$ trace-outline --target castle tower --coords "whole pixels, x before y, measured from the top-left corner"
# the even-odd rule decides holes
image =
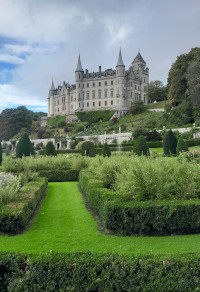
[[[136,75],[138,75],[140,82],[140,90],[141,100],[146,104],[147,104],[147,100],[145,92],[145,87],[149,82],[149,70],[147,66],[146,68],[146,63],[140,53],[139,51],[138,53],[133,62],[132,61],[132,65],[133,71],[134,71]]]
[[[82,88],[83,90],[83,73],[84,73],[81,63],[80,55],[79,53],[78,61],[75,73],[76,90],[76,109],[81,110],[83,107]]]
[[[118,59],[118,61],[116,67],[116,77],[117,97],[119,100],[119,109],[123,109],[125,105],[125,91],[124,87],[125,83],[125,66],[123,62],[121,51],[121,47],[120,49]]]
[[[54,96],[56,93],[56,91],[54,86],[53,77],[52,79],[52,83],[51,87],[49,91],[48,102],[48,115],[49,117],[54,115]]]

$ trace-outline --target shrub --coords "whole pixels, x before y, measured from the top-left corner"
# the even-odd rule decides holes
[[[37,135],[38,139],[42,139],[43,135],[45,132],[45,130],[41,129],[39,131],[38,129]]]
[[[32,144],[27,133],[25,133],[21,138],[18,143],[17,145],[16,152],[16,157],[18,158],[22,158],[22,156],[27,156],[34,155],[34,149]]]
[[[23,186],[20,190],[19,196],[16,200],[12,200],[12,204],[7,205],[3,206],[0,210],[0,230],[5,232],[17,232],[21,229],[27,224],[34,212],[38,204],[46,193],[47,189],[47,178],[36,178],[35,180],[28,183]]]
[[[61,170],[58,169],[54,170],[43,170],[39,171],[39,176],[42,177],[46,177],[48,180],[48,182],[61,182],[74,181],[78,181],[79,174],[79,170],[74,169],[68,170]]]
[[[95,123],[101,121],[109,121],[111,117],[112,117],[115,112],[116,111],[91,111],[87,112],[77,112],[75,113],[78,118],[83,122],[88,122],[90,124]]]
[[[184,152],[188,151],[188,148],[185,142],[182,138],[179,138],[177,145],[176,152],[177,156],[178,155],[182,152]]]
[[[149,129],[145,128],[137,127],[139,128],[137,128],[133,131],[132,136],[134,140],[138,138],[140,135],[141,137],[141,135],[146,137],[146,136],[149,131]]]
[[[161,135],[161,134],[154,129],[155,130],[149,131],[146,135],[146,140],[149,141],[161,141],[162,140]]]
[[[81,146],[81,152],[83,156],[87,156],[94,157],[95,155],[94,148],[94,144],[90,141],[85,141]]]
[[[105,156],[109,157],[111,154],[111,153],[110,149],[107,143],[104,143],[102,150],[102,153],[103,157],[107,157]]]
[[[52,142],[50,141],[49,141],[46,146],[45,149],[45,154],[48,156],[56,156],[56,151],[54,146]]]
[[[132,102],[131,106],[129,112],[130,110],[130,113],[134,114],[138,114],[143,112],[145,111],[145,107],[143,101],[139,100],[135,100],[137,101]]]
[[[167,155],[173,154],[174,155],[176,154],[177,140],[177,139],[173,132],[171,131],[173,130],[169,130],[165,135],[163,139],[163,146],[164,154]]]
[[[149,149],[145,139],[143,136],[139,136],[136,140],[133,147],[133,152],[137,155],[139,156],[144,155],[146,156],[149,155]]]
[[[66,122],[65,121],[61,121],[59,122],[58,123],[58,127],[61,128],[66,126]]]
[[[156,141],[158,142],[147,142],[147,144],[149,147],[150,148],[162,148],[163,147],[163,143],[160,141]]]

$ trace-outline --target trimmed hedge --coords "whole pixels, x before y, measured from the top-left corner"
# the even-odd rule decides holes
[[[74,181],[78,181],[79,175],[79,170],[72,169],[70,170],[43,170],[39,171],[39,175],[40,177],[44,177],[48,179],[48,182],[59,182]]]
[[[46,178],[39,178],[39,177],[34,180],[28,183],[21,188],[19,196],[17,201],[12,202],[7,205],[0,207],[0,231],[7,232],[19,232],[28,222],[32,216],[37,206],[46,193],[48,185]]]
[[[125,202],[117,198],[117,194],[109,189],[104,188],[102,181],[92,178],[92,174],[85,171],[80,172],[79,180],[81,188],[85,193],[89,204],[100,216],[105,229],[109,229],[116,233],[126,235],[136,234],[145,235],[157,235],[180,234],[200,233],[200,200],[194,200],[146,201],[139,202],[137,201]]]
[[[162,148],[163,147],[163,143],[160,141],[156,141],[158,142],[151,141],[153,142],[147,142],[147,144],[149,147],[150,148]]]
[[[186,141],[187,146],[190,147],[195,146],[199,146],[200,144],[200,139],[190,139]]]
[[[199,254],[193,254],[164,256],[166,255],[154,256],[151,255],[143,256],[96,254],[88,253],[75,253],[67,254],[59,253],[44,255],[37,255],[27,257],[10,253],[6,253],[0,254],[0,267],[1,291],[19,292],[26,291],[44,291],[48,292],[57,291],[97,291],[101,292],[106,291],[127,291],[144,292],[149,291],[182,292],[199,291],[200,278],[199,259]]]
[[[79,149],[59,149],[61,150],[56,150],[56,154],[66,154],[77,153],[81,153],[81,150]],[[39,150],[38,153],[38,155],[45,155],[45,151],[43,150]]]

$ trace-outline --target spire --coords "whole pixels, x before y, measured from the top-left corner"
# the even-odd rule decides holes
[[[124,64],[122,58],[121,51],[121,47],[120,47],[118,61],[116,67],[119,66],[124,66]]]
[[[79,54],[78,61],[76,71],[83,71],[82,65],[81,65],[80,52]]]
[[[55,90],[53,79],[52,77],[52,84],[50,90]]]

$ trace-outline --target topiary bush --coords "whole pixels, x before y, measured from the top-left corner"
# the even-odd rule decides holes
[[[185,152],[188,151],[188,147],[184,140],[181,138],[180,137],[177,144],[176,153],[178,156],[181,152]]]
[[[16,149],[16,157],[18,158],[22,158],[22,156],[27,156],[34,155],[34,148],[31,142],[27,133],[25,133],[21,138],[18,143]]]
[[[46,146],[45,149],[45,154],[48,156],[56,156],[57,155],[56,152],[55,148],[52,142],[50,141],[49,141]]]
[[[173,132],[171,131],[173,130],[169,130],[165,135],[163,139],[163,146],[164,154],[167,155],[171,155],[169,154],[176,155],[177,139]]]
[[[83,156],[85,156],[94,157],[95,155],[94,144],[90,141],[85,141],[81,146],[81,152]]]
[[[111,153],[111,151],[107,143],[106,143],[103,145],[102,152],[103,157],[107,157],[105,156],[110,157]]]
[[[139,156],[144,155],[146,156],[149,155],[149,148],[144,137],[142,135],[138,137],[135,142],[133,147],[133,151],[135,154]]]

